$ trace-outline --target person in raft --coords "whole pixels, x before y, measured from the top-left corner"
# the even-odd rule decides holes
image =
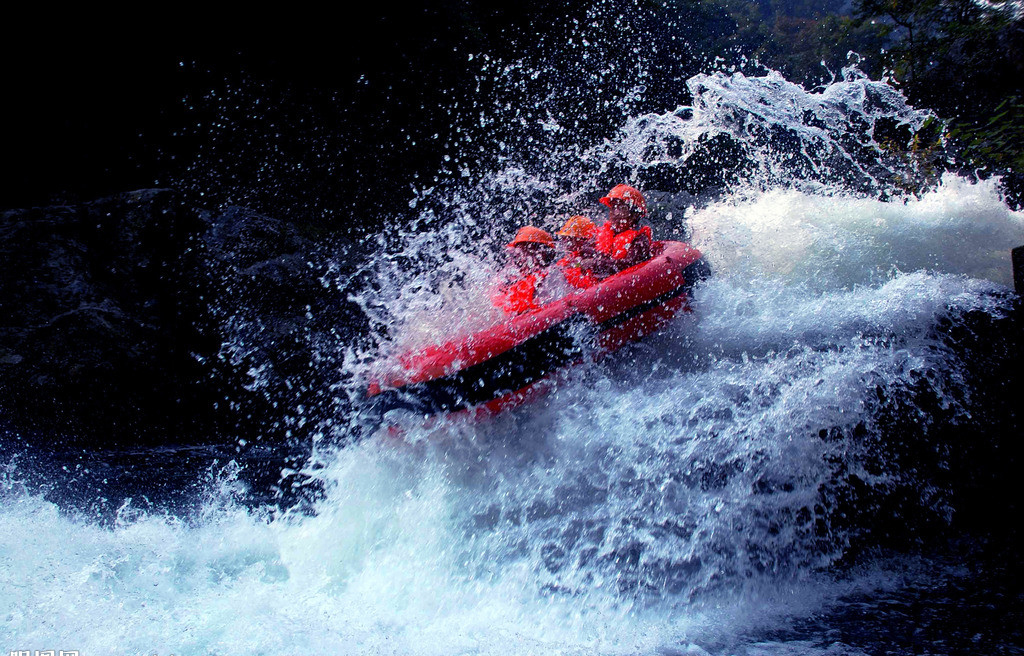
[[[640,191],[626,184],[618,184],[599,201],[609,208],[608,220],[597,230],[595,237],[595,248],[603,261],[599,273],[609,275],[650,259],[652,255],[651,249],[652,233],[649,226],[639,226],[640,222],[647,214],[646,202]]]
[[[597,283],[599,279],[592,270],[595,265],[596,252],[594,240],[598,228],[588,217],[577,215],[569,218],[556,234],[560,251],[563,255],[556,263],[570,286],[577,289],[585,289]]]
[[[492,298],[495,305],[509,314],[518,314],[537,309],[544,303],[538,302],[538,297],[545,294],[538,294],[538,288],[548,275],[548,269],[555,257],[555,242],[552,236],[546,231],[533,226],[523,226],[517,233],[514,238],[507,246],[510,251],[513,262],[518,270],[518,278],[502,287]]]

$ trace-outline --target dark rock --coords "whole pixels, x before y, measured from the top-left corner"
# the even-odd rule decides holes
[[[1020,246],[1011,250],[1014,287],[1018,295],[1024,294],[1024,246]]]
[[[291,224],[240,208],[229,208],[218,215],[190,209],[176,191],[149,188],[77,205],[6,211],[0,217],[0,255],[5,263],[0,281],[0,401],[5,423],[16,432],[41,434],[52,440],[76,438],[108,442],[206,441],[284,431],[270,427],[307,422],[289,420],[298,406],[312,407],[328,384],[319,372],[317,350],[327,337],[334,339],[338,304],[319,280],[324,265],[313,263],[318,246]]]
[[[160,404],[185,402],[183,378],[194,373],[194,360],[187,356],[195,336],[190,326],[198,308],[180,288],[182,274],[194,268],[188,249],[201,226],[194,214],[184,211],[174,191],[154,189],[127,193],[80,205],[8,211],[0,215],[0,248],[5,262],[0,284],[0,353],[4,354],[0,378],[5,416],[13,424],[43,431],[52,436],[108,433],[113,425],[130,432],[152,422],[151,415]],[[164,424],[172,413],[162,409]]]
[[[218,260],[240,269],[265,261],[269,257],[292,253],[309,248],[309,242],[300,235],[297,227],[282,221],[254,212],[242,207],[228,207],[223,213],[212,219],[210,227],[203,239],[211,255]]]
[[[333,391],[339,382],[338,355],[354,335],[367,329],[360,309],[320,282],[327,277],[329,266],[349,266],[329,245],[316,242],[295,224],[241,207],[230,207],[208,220],[209,227],[201,239],[206,256],[207,302],[212,330],[221,345],[217,355],[216,377],[233,385],[228,395],[246,439],[307,443],[309,438],[342,413],[347,399]]]

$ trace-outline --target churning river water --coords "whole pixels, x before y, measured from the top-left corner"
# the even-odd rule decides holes
[[[347,443],[350,415],[331,421],[306,468],[322,492],[300,510],[253,504],[228,466],[199,489],[199,510],[181,513],[123,507],[116,520],[100,522],[23,485],[17,458],[5,466],[0,514],[0,647],[12,650],[77,650],[82,654],[703,654],[1020,653],[1020,635],[1003,613],[1020,612],[1020,594],[978,574],[949,548],[944,530],[958,513],[956,467],[966,444],[998,439],[979,421],[969,354],[950,340],[951,331],[1007,320],[1012,311],[1009,249],[1024,243],[1024,214],[1007,208],[995,183],[948,175],[919,194],[877,193],[893,166],[849,156],[843,137],[882,117],[915,125],[924,119],[891,89],[852,72],[813,94],[774,75],[759,78],[719,74],[691,79],[694,103],[675,112],[631,118],[615,139],[576,155],[596,165],[576,183],[596,191],[602,163],[617,162],[634,172],[656,164],[689,165],[709,136],[727,134],[744,146],[751,164],[729,188],[700,199],[649,190],[658,237],[687,237],[705,253],[714,275],[693,291],[692,311],[642,343],[566,373],[555,390],[538,402],[481,424],[455,419],[425,429],[411,422],[403,442],[377,435]],[[398,231],[362,268],[375,284],[342,289],[390,329],[388,338],[332,356],[337,369],[356,373],[381,352],[429,340],[461,321],[495,268],[491,254],[520,217],[512,213],[485,225],[477,211],[453,211],[449,217],[430,214],[412,231]],[[551,228],[569,213],[597,213],[600,207],[540,174],[509,165],[478,184],[482,195],[528,184],[557,200],[555,210],[531,218]],[[782,126],[794,139],[784,152],[763,136]],[[915,530],[940,538],[914,542]],[[446,201],[461,208],[458,189]]]

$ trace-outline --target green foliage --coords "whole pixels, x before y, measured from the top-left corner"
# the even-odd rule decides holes
[[[780,71],[789,79],[809,86],[829,82],[847,62],[847,52],[860,54],[859,67],[875,79],[886,76],[902,89],[912,104],[932,110],[940,117],[914,134],[899,133],[875,135],[878,142],[889,156],[905,161],[906,176],[892,183],[911,194],[930,186],[950,165],[1007,176],[1013,203],[1024,198],[1024,146],[1024,8],[1015,0],[854,0],[852,6],[843,0],[711,0],[696,3],[686,0],[672,0],[663,6],[671,12],[685,6],[704,25],[715,24],[715,29],[705,31],[698,47],[717,54],[728,65],[749,61]]]
[[[961,164],[988,171],[1024,173],[1024,113],[1020,100],[1024,95],[1024,20],[1014,3],[999,0],[859,0],[856,21],[886,41],[887,47],[878,54],[896,82],[902,85],[913,103],[929,107],[950,121],[949,137],[953,151],[959,151]]]
[[[899,126],[890,134],[876,134],[876,139],[882,149],[903,162],[903,166],[898,169],[901,173],[900,179],[892,180],[894,186],[906,193],[918,195],[937,184],[944,170],[947,157],[948,132],[946,122],[931,116],[918,130],[913,132],[906,126]]]
[[[848,63],[847,53],[854,51],[862,54],[881,51],[885,43],[885,37],[871,25],[865,26],[848,14],[840,13],[846,2],[835,0],[816,2],[809,0],[773,0],[757,3],[734,0],[712,0],[703,4],[716,10],[731,22],[731,31],[717,44],[720,52],[728,51],[783,73],[788,79],[810,85],[828,82]]]
[[[999,86],[1018,83],[1010,78],[1014,69],[1020,70],[1017,62],[1007,61],[1012,55],[1012,32],[1019,20],[1013,10],[1004,2],[989,2],[985,0],[861,0],[856,14],[862,24],[873,25],[879,35],[889,40],[888,48],[882,53],[883,60],[900,81],[919,88],[921,92],[937,97],[945,94],[947,82],[965,88],[975,86],[976,81],[996,82]]]
[[[962,148],[961,156],[965,164],[975,167],[991,167],[997,170],[1008,170],[1020,173],[1024,171],[1024,103],[1020,96],[1013,96],[1005,100],[996,107],[993,114],[984,120],[972,123],[963,121],[954,123],[950,131],[950,136],[958,142]]]

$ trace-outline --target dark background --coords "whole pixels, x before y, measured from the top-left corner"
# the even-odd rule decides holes
[[[585,15],[586,7],[562,2],[502,2],[482,4],[434,1],[414,7],[362,5],[334,14],[209,16],[205,13],[102,21],[93,16],[35,17],[9,23],[1,46],[4,66],[4,148],[9,170],[0,186],[0,208],[75,202],[133,188],[171,184],[202,193],[213,201],[244,201],[312,219],[326,213],[400,207],[409,195],[409,181],[438,172],[456,120],[442,109],[474,94],[478,99],[488,94],[474,89],[475,71],[466,56],[486,52],[502,57],[544,56],[544,38],[566,31],[572,17]]]
[[[211,15],[207,12],[145,16],[36,16],[10,22],[0,46],[5,68],[4,143],[8,172],[0,184],[0,208],[72,203],[119,191],[162,184],[195,194],[197,205],[242,204],[331,231],[352,228],[407,209],[411,189],[462,163],[487,167],[498,139],[523,153],[528,136],[513,128],[517,116],[572,115],[580,119],[572,137],[579,142],[599,139],[620,125],[624,113],[672,109],[686,100],[683,82],[716,55],[732,60],[742,54],[733,42],[739,26],[723,4],[691,2],[621,2],[587,3],[535,0],[482,3],[434,0],[414,6],[364,4],[333,13]],[[625,107],[622,98],[641,68],[656,71],[642,98]],[[507,77],[486,62],[524,63],[543,75],[526,81]],[[510,107],[503,119],[482,129],[476,122],[482,110],[495,117],[497,105]],[[582,39],[590,40],[588,62],[580,60]]]
[[[887,73],[917,106],[928,107],[952,124],[954,165],[989,173],[1006,173],[1024,165],[1024,25],[971,0],[839,1],[629,0],[583,3],[549,0],[480,2],[431,0],[412,6],[367,3],[333,11],[235,12],[178,9],[174,12],[11,12],[1,37],[4,176],[0,183],[0,208],[69,203],[127,189],[168,184],[196,193],[207,206],[232,201],[333,229],[350,224],[348,216],[402,212],[413,186],[427,182],[459,161],[487,166],[496,140],[515,141],[514,112],[507,113],[508,125],[473,126],[480,109],[507,103],[526,116],[583,117],[572,136],[577,141],[597,140],[619,126],[624,114],[670,110],[687,101],[683,81],[695,73],[742,63],[750,74],[769,66],[811,87],[838,73],[851,49],[861,54],[861,68],[875,78]],[[504,80],[497,68],[482,70],[482,54],[505,63],[523,62],[544,73],[536,80]],[[641,68],[650,72],[643,95],[625,107],[623,100]],[[935,144],[890,144],[916,158]],[[582,39],[591,42],[589,64],[580,61]],[[475,144],[455,143],[457,137],[475,132]]]
[[[31,21],[8,27],[13,39],[4,41],[6,135],[5,148],[10,168],[1,188],[0,207],[15,207],[82,200],[117,191],[183,180],[201,148],[213,145],[210,123],[223,108],[206,94],[222,89],[228,81],[265,94],[264,112],[285,120],[303,107],[335,101],[329,111],[321,106],[322,119],[333,112],[335,124],[318,126],[327,130],[361,112],[363,127],[377,123],[368,113],[383,108],[370,102],[359,108],[355,86],[360,76],[396,76],[407,88],[394,90],[395,97],[418,92],[406,72],[412,61],[426,58],[443,23],[437,10],[423,10],[420,15],[385,15],[365,9],[346,10],[341,24],[327,16],[312,14],[278,21],[276,16],[221,18],[212,23],[207,15],[158,17],[116,28],[113,23],[75,25],[68,17],[55,24]],[[376,132],[361,135],[349,150],[352,157],[389,141],[393,135]],[[242,159],[259,154],[225,148],[217,157]],[[244,107],[254,127],[262,127],[263,119]]]

